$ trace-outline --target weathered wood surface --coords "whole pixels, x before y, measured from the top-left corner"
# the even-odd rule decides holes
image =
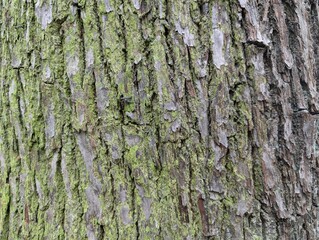
[[[319,52],[319,4],[313,0],[87,0],[2,0],[0,4],[0,84],[0,239],[241,239],[319,239],[318,184]]]

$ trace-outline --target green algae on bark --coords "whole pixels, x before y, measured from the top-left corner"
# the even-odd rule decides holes
[[[186,1],[116,0],[48,0],[26,1],[5,0],[0,2],[0,60],[0,239],[275,239],[280,238],[317,239],[318,197],[317,145],[318,113],[317,73],[318,37],[318,4],[313,1],[292,1],[266,0],[262,5],[252,0],[192,0]]]

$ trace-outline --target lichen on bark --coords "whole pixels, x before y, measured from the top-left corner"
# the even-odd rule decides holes
[[[3,0],[0,4],[0,113],[0,239],[318,239],[318,223],[318,86],[318,2],[311,0],[293,1],[217,0],[158,1],[146,0],[61,0],[25,1]]]

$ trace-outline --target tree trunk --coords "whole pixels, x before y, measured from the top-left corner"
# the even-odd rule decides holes
[[[319,239],[318,188],[319,71],[319,4],[314,0],[76,0],[2,0],[0,4],[1,21],[0,90],[0,239],[232,239]]]

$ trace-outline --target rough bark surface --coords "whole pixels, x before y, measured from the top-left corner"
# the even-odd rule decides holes
[[[75,0],[1,0],[0,5],[0,172],[0,239],[254,239],[319,239],[318,191],[319,67],[319,6],[316,0]]]

